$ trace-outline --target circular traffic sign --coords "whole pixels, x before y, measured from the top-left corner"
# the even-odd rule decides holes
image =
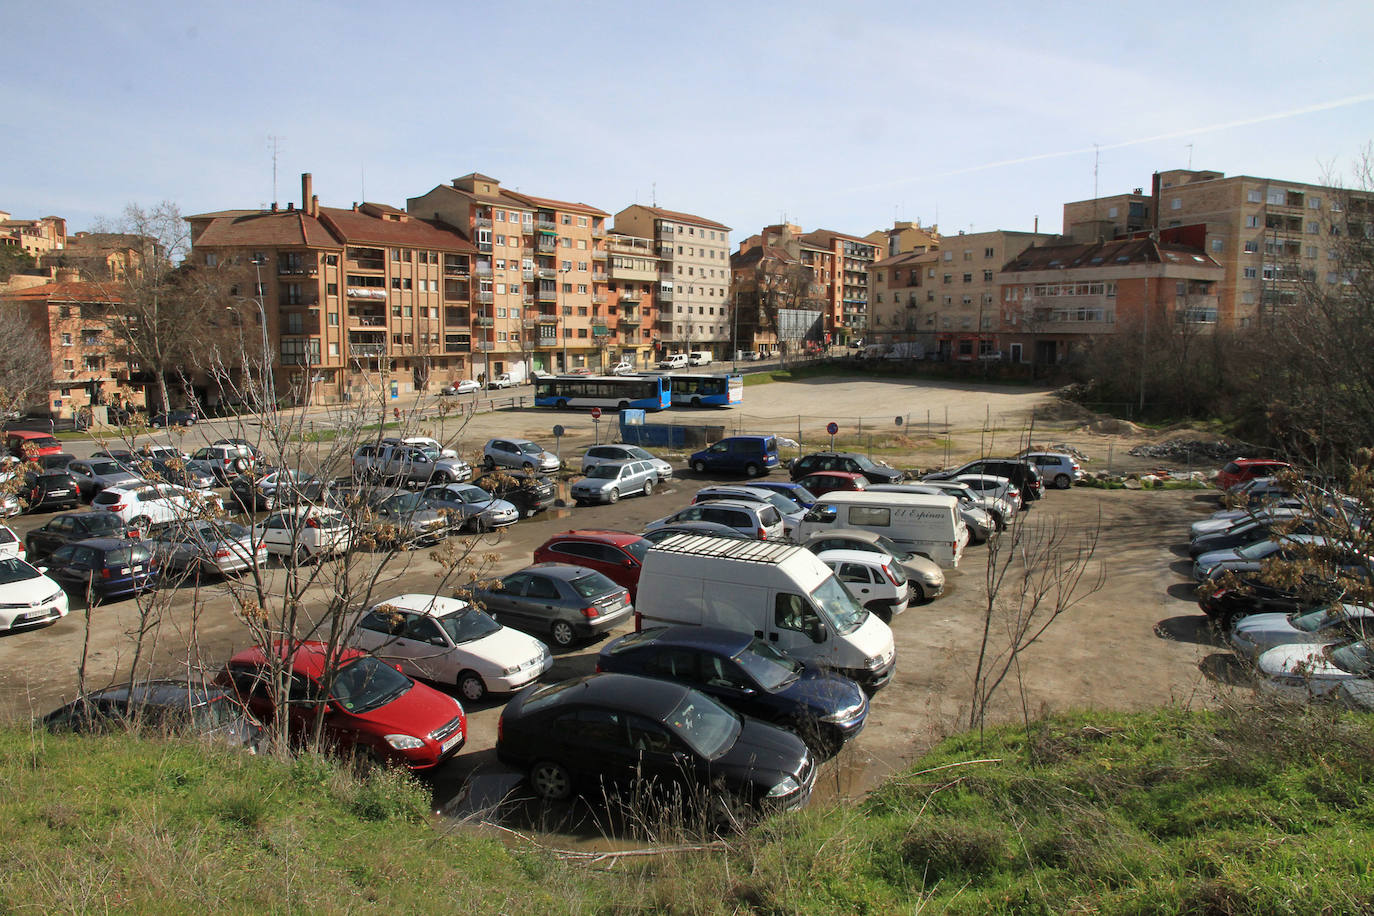
[[[593,407],[590,411],[591,418],[594,420],[598,420],[601,416],[601,409],[598,407]]]
[[[839,430],[838,424],[834,422],[827,423],[826,429],[828,434],[833,436],[837,434]]]
[[[555,437],[561,437],[565,432],[564,428],[560,425],[554,425],[552,432]]]

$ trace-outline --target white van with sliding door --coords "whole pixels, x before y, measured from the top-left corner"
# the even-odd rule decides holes
[[[883,535],[911,552],[925,556],[946,568],[956,567],[969,540],[968,528],[958,510],[958,500],[952,496],[905,493],[854,491],[833,491],[820,498],[799,523],[796,536],[800,542],[814,534],[833,528],[857,528]]]

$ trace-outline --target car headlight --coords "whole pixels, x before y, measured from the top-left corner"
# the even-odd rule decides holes
[[[788,796],[800,790],[800,786],[794,778],[789,776],[771,788],[767,794],[767,798],[776,798]]]
[[[520,664],[502,668],[502,673],[504,676],[508,676],[516,674],[521,670],[522,666]]]
[[[865,659],[865,667],[872,669],[879,667],[883,663],[883,658],[880,656],[875,656],[873,657],[869,657]]]
[[[55,602],[59,600],[64,596],[64,592],[60,589],[42,600],[44,604]]]
[[[407,750],[416,749],[424,747],[424,742],[420,739],[413,736],[402,734],[391,734],[385,736],[386,742],[393,748],[397,750]]]

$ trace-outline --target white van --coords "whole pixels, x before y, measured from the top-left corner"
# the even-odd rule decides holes
[[[711,364],[712,360],[712,354],[708,351],[691,351],[688,360],[689,366],[705,366]]]
[[[946,568],[956,567],[969,540],[968,528],[958,510],[958,500],[952,496],[886,492],[848,491],[832,491],[819,499],[798,525],[796,538],[803,542],[812,534],[832,528],[858,528],[883,535],[911,552],[925,556]]]
[[[678,369],[687,368],[689,364],[687,354],[680,353],[676,353],[667,356],[659,362],[658,369]]]
[[[764,639],[786,653],[852,678],[871,691],[888,682],[895,667],[895,645],[888,625],[859,605],[826,565],[806,548],[765,541],[751,541],[695,535],[674,535],[649,549],[642,564],[635,604],[636,630],[673,625],[718,626]]]

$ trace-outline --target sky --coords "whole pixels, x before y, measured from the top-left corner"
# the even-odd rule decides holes
[[[612,214],[633,203],[650,203],[724,222],[735,242],[779,220],[860,235],[905,219],[956,231],[1061,229],[1063,203],[1146,188],[1154,171],[1190,167],[1293,181],[1357,183],[1355,165],[1374,139],[1374,2],[1026,3],[794,2],[784,4],[621,2],[238,2],[93,4],[51,0],[7,9],[0,72],[0,208],[18,218],[63,215],[71,233],[117,219],[126,205],[173,201],[185,214],[300,202],[300,173],[310,172],[322,205],[346,207],[363,199],[404,207],[406,200],[475,170],[532,195],[589,203]]]

